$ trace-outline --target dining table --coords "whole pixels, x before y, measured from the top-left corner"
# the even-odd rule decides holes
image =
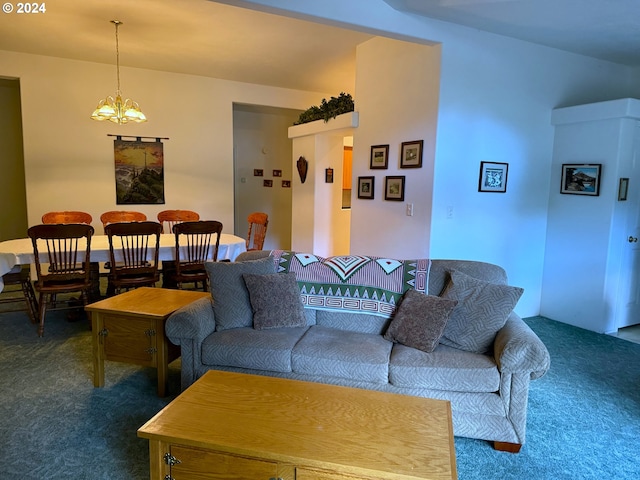
[[[1,276],[8,272],[15,266],[35,263],[33,246],[30,238],[20,238],[0,242],[0,293],[3,287]],[[218,252],[218,261],[223,260],[233,261],[242,253],[246,251],[246,240],[236,235],[221,233]],[[91,239],[90,258],[92,263],[110,261],[109,241],[107,235],[93,235]],[[160,261],[175,260],[175,234],[161,234],[158,253]],[[40,252],[40,260],[44,263],[48,262],[46,250]]]

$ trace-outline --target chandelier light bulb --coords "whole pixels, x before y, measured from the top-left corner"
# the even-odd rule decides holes
[[[131,122],[139,123],[146,122],[147,118],[142,112],[138,103],[130,99],[123,100],[121,95],[120,84],[119,44],[118,27],[123,23],[117,20],[110,21],[115,25],[116,51],[116,62],[117,88],[115,97],[109,96],[99,102],[91,117],[94,120],[101,121],[108,120],[114,123],[121,124],[125,124]]]

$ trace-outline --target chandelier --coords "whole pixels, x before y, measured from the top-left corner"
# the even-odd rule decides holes
[[[123,22],[116,20],[111,21],[115,26],[117,87],[115,99],[111,96],[108,96],[99,102],[97,107],[91,116],[92,119],[99,121],[107,120],[119,124],[125,124],[129,122],[141,123],[147,121],[146,117],[142,112],[137,102],[127,99],[123,101],[120,88],[119,42],[118,35],[118,28]]]

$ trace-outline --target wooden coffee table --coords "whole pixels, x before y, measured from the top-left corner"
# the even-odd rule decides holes
[[[334,480],[357,479],[457,479],[450,402],[366,390],[261,376],[215,371],[209,371],[202,377],[138,430],[138,436],[149,439],[150,459],[150,479],[157,480],[168,478],[229,479]]]
[[[92,323],[93,363],[94,369],[94,387],[104,387],[104,359],[157,368],[158,374],[158,396],[165,396],[167,388],[167,376],[168,364],[180,356],[180,348],[167,340],[164,325],[167,318],[179,308],[201,298],[211,296],[206,292],[186,291],[147,287],[142,287],[85,306],[85,310],[90,314]]]

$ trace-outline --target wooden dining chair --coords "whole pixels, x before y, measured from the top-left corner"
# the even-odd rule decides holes
[[[255,212],[248,215],[248,224],[249,224],[246,242],[246,251],[257,250],[261,250],[263,249],[268,223],[268,215],[265,213],[259,212]]]
[[[178,289],[182,289],[184,283],[193,283],[195,289],[201,283],[203,291],[208,291],[208,276],[204,266],[206,261],[217,261],[220,237],[224,225],[218,221],[196,221],[194,222],[184,222],[174,225],[173,229],[175,236],[175,271],[171,279]]]
[[[154,286],[159,279],[158,259],[159,255],[159,244],[162,227],[160,223],[148,221],[140,222],[126,222],[110,223],[105,226],[105,232],[108,238],[110,259],[110,271],[108,277],[107,297],[119,293],[123,289],[127,290],[143,286]]]
[[[34,289],[39,293],[38,304],[39,310],[38,314],[39,320],[38,335],[43,336],[46,311],[64,308],[78,308],[77,304],[59,308],[57,294],[78,292],[83,305],[87,305],[91,287],[90,264],[90,255],[91,239],[95,229],[91,225],[83,224],[44,224],[34,226],[28,229],[28,235],[31,239],[34,253],[37,276]],[[45,260],[40,260],[40,255],[44,256]]]
[[[52,211],[45,213],[42,217],[42,224],[54,224],[61,223],[65,224],[72,223],[92,224],[92,216],[88,213],[80,211]]]
[[[134,211],[108,211],[103,213],[100,218],[104,228],[109,224],[113,223],[130,222],[142,222],[148,220],[145,214],[140,212]]]
[[[163,233],[171,233],[175,224],[188,221],[197,221],[201,219],[197,212],[189,210],[165,210],[158,213],[157,216],[158,222],[162,224],[163,228]],[[167,228],[165,230],[165,223],[167,224]]]
[[[26,306],[26,310],[32,323],[38,322],[38,305],[31,279],[30,265],[16,265],[8,272],[2,276],[2,282],[5,286],[2,290],[0,296],[0,304],[16,303],[20,303],[24,302]],[[20,291],[16,288],[7,290],[7,286],[20,286]],[[13,311],[11,310],[2,310],[5,311]],[[19,291],[20,295],[16,295]]]

